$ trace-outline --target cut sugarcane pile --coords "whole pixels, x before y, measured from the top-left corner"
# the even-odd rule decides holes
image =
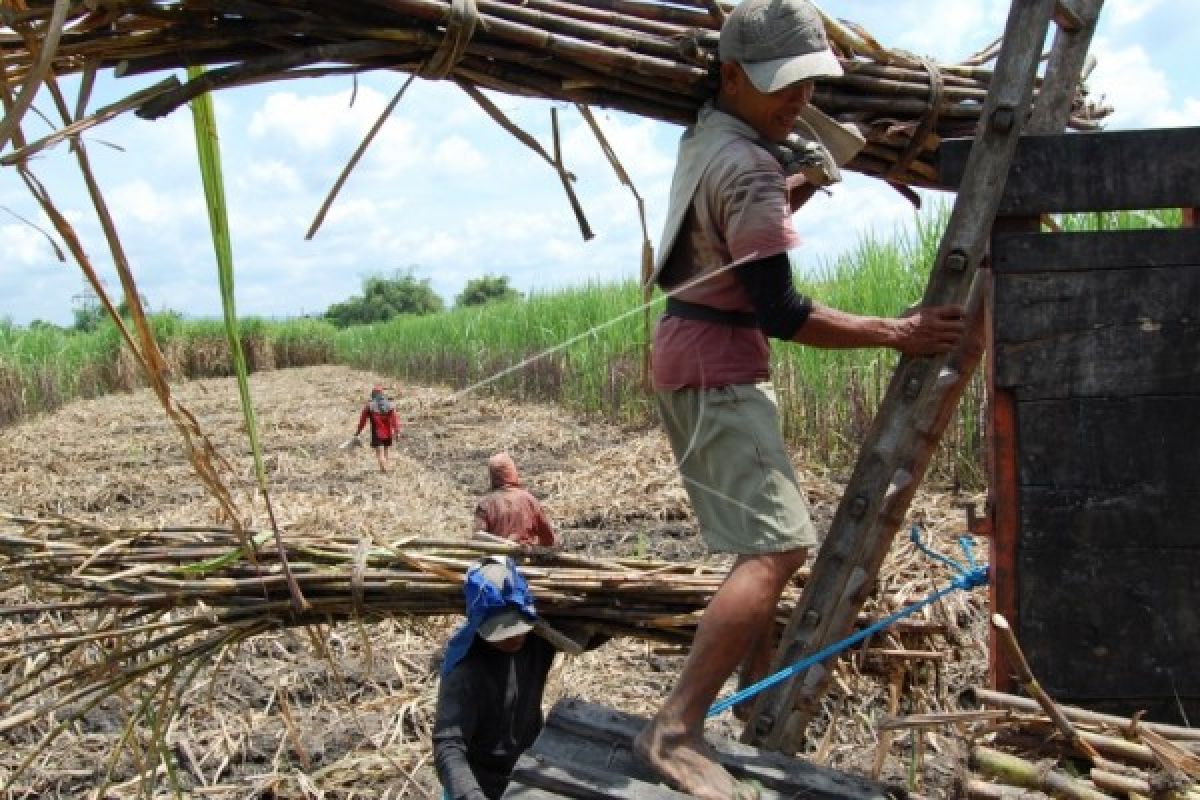
[[[394,70],[457,83],[486,105],[477,88],[623,110],[640,116],[678,123],[690,122],[700,104],[713,93],[715,52],[720,20],[730,7],[715,0],[670,3],[648,0],[375,0],[360,2],[261,0],[182,0],[169,4],[144,0],[91,0],[85,4],[31,0],[28,10],[6,11],[0,19],[0,48],[7,87],[36,87],[49,76],[111,68],[119,75],[139,75],[191,65],[219,65],[182,86],[172,79],[136,96],[132,104],[142,116],[155,117],[170,112],[201,92],[254,83],[375,70]],[[902,185],[928,185],[936,179],[932,158],[942,137],[973,135],[992,74],[985,64],[996,54],[995,46],[957,64],[941,64],[882,46],[857,26],[825,16],[826,27],[847,71],[845,77],[819,81],[814,103],[828,114],[858,126],[870,142],[848,167]],[[1072,102],[1071,127],[1091,129],[1109,112],[1080,91]]]
[[[966,745],[968,772],[964,772],[961,795],[977,800],[1037,799],[1050,796],[1087,800],[1105,800],[1109,798],[1170,798],[1174,800],[1197,800],[1200,796],[1200,730],[1105,714],[1069,706],[1054,706],[1067,722],[1056,725],[1049,714],[1033,700],[978,687],[963,694],[968,710],[886,719],[878,728],[889,735],[902,729],[913,733],[954,727]],[[1060,729],[1068,726],[1069,736]]]

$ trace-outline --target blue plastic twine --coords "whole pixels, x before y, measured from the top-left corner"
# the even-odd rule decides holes
[[[958,590],[968,591],[988,583],[988,566],[976,564],[973,555],[973,540],[968,535],[960,536],[958,542],[964,554],[966,564],[962,564],[927,547],[921,540],[919,528],[915,523],[910,530],[910,540],[926,555],[948,566],[955,572],[955,576],[947,586],[933,592],[922,600],[893,613],[840,641],[832,644],[813,654],[717,702],[708,711],[705,717],[712,717],[788,679],[870,637],[898,621]]]

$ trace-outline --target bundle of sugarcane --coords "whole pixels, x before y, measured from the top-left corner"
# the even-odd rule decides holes
[[[4,79],[9,87],[23,87],[10,116],[19,119],[23,101],[49,75],[114,68],[117,75],[135,75],[186,66],[221,65],[181,85],[172,79],[78,122],[82,126],[135,106],[143,117],[159,117],[205,91],[262,82],[374,70],[396,70],[427,78],[453,80],[507,128],[512,126],[477,88],[617,109],[668,122],[688,123],[714,90],[717,31],[730,5],[720,0],[374,0],[365,2],[262,0],[183,0],[167,5],[149,0],[92,0],[82,3],[30,0],[25,10],[0,12]],[[992,74],[985,64],[997,53],[994,46],[958,64],[942,64],[883,47],[856,26],[824,16],[827,29],[847,74],[819,82],[814,102],[823,111],[860,129],[869,143],[848,167],[899,185],[929,185],[937,179],[932,157],[942,137],[973,135]],[[1071,126],[1092,129],[1109,111],[1087,100],[1082,88],[1072,103]],[[40,146],[36,143],[5,157],[9,164]]]
[[[724,578],[724,570],[706,565],[635,559],[599,560],[553,549],[523,547],[484,534],[470,540],[407,537],[384,545],[332,535],[319,538],[285,537],[283,552],[267,546],[272,534],[248,532],[244,541],[232,529],[215,527],[115,528],[64,518],[40,518],[0,513],[0,560],[6,574],[40,587],[56,589],[69,599],[58,602],[0,606],[0,617],[46,611],[104,610],[133,615],[177,612],[173,626],[197,630],[267,621],[271,627],[298,626],[344,619],[385,615],[436,616],[462,612],[462,583],[468,567],[486,554],[511,555],[530,584],[542,616],[620,635],[680,644],[689,642],[700,614]],[[802,572],[786,593],[778,615],[785,621],[805,577]],[[899,629],[934,634],[940,625],[912,619]],[[283,565],[285,560],[306,607],[296,608]]]
[[[977,687],[962,694],[963,710],[886,719],[877,727],[885,737],[899,730],[915,731],[952,727],[969,743],[967,772],[963,777],[962,794],[974,800],[1012,800],[1052,796],[1084,800],[1107,800],[1111,798],[1169,798],[1173,800],[1200,800],[1200,730],[1112,715]]]
[[[10,589],[19,584],[28,588],[18,599],[0,590],[0,734],[39,719],[75,719],[125,687],[165,693],[234,644],[266,632],[295,627],[314,629],[340,621],[377,619],[394,615],[420,617],[461,614],[464,571],[479,557],[500,552],[515,557],[535,594],[540,615],[553,627],[580,628],[683,646],[691,639],[700,614],[725,574],[712,566],[629,559],[597,560],[559,551],[522,548],[491,538],[458,541],[412,538],[381,544],[335,536],[316,538],[285,537],[282,552],[266,546],[271,534],[248,532],[244,540],[231,529],[202,527],[119,528],[61,518],[40,518],[0,513],[0,569]],[[863,665],[886,669],[883,661],[935,657],[926,651],[884,646],[863,651]],[[939,623],[912,618],[896,628],[919,638],[945,630]],[[297,609],[281,561],[285,558],[305,607]],[[778,612],[785,622],[800,589],[792,586]]]
[[[1036,701],[983,688],[969,691],[966,698],[982,710],[966,714],[994,714],[987,726],[992,745],[975,744],[970,753],[970,765],[974,773],[965,786],[968,796],[984,800],[1016,796],[1031,789],[1054,795],[1091,800],[1112,797],[1158,797],[1176,800],[1200,800],[1200,730],[1099,713],[1069,706],[1056,706],[1066,723],[1056,722]]]

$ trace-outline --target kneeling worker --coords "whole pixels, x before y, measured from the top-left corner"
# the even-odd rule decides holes
[[[542,700],[548,674],[557,650],[534,631],[537,616],[531,591],[510,557],[490,556],[468,569],[465,584],[467,622],[455,632],[447,646],[441,673],[433,735],[436,770],[449,800],[494,800],[503,794],[518,758],[534,742],[543,725]],[[596,647],[607,638],[593,636],[587,647]]]

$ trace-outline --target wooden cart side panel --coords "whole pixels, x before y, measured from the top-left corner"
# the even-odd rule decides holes
[[[997,214],[1003,216],[1023,216],[1058,212],[1195,207],[1200,206],[1200,128],[1174,128],[1170,129],[1107,132],[1065,135],[1022,136]],[[970,147],[970,140],[943,141],[938,151],[938,175],[948,188],[957,187],[961,181]]]
[[[1012,226],[999,221],[993,240],[992,400],[995,597],[997,609],[1013,619],[1034,671],[1053,696],[1125,714],[1143,708],[1155,717],[1176,722],[1200,711],[1200,621],[1200,482],[1200,248],[1196,230],[1107,232],[1100,234],[1014,234]],[[998,688],[1011,687],[1001,662],[992,675]]]

